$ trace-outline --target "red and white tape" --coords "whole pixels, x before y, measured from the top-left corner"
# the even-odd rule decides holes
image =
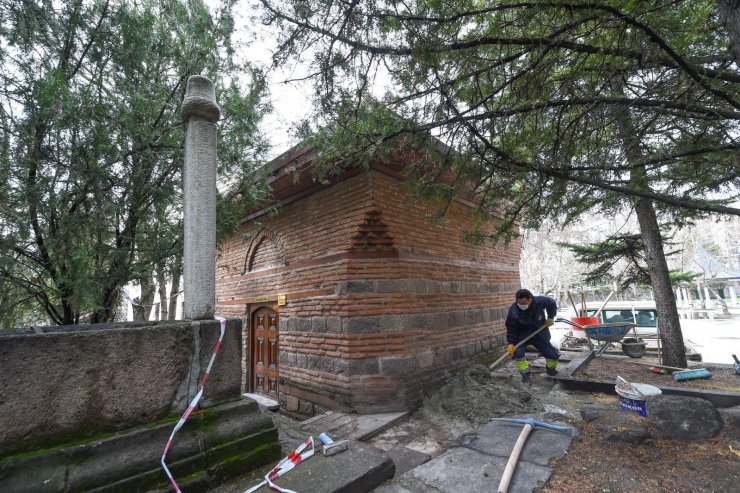
[[[174,489],[177,493],[181,493],[179,486],[173,477],[165,462],[166,456],[172,444],[174,436],[185,423],[197,405],[203,394],[204,388],[217,354],[221,346],[225,331],[226,319],[218,316],[214,318],[220,321],[220,336],[213,350],[210,361],[200,383],[200,389],[174,428],[170,436],[164,449],[161,461],[162,466]]]
[[[295,491],[281,487],[273,483],[273,481],[291,470],[303,461],[314,455],[314,443],[313,439],[310,435],[297,449],[284,458],[272,469],[268,473],[265,477],[264,481],[244,492],[245,493],[252,493],[266,484],[272,489],[284,493],[296,493]],[[310,449],[306,448],[310,445]]]

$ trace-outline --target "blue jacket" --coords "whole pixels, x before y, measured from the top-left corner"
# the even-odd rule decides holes
[[[506,338],[508,344],[516,344],[529,335],[544,324],[546,318],[554,319],[557,312],[557,306],[555,300],[546,296],[534,296],[530,306],[527,310],[521,310],[516,302],[512,304],[509,310],[505,324],[507,331]],[[548,341],[551,339],[549,329],[545,329],[534,337]],[[547,314],[545,318],[545,310]]]

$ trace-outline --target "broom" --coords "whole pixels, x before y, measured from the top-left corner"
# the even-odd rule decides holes
[[[683,381],[690,380],[711,378],[714,374],[708,370],[704,368],[697,369],[686,369],[673,372],[674,381]]]

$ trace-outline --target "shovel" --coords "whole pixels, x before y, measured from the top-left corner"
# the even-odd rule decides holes
[[[532,338],[538,334],[546,328],[547,328],[547,325],[543,325],[534,332],[518,343],[514,348],[515,350],[528,342]],[[503,361],[507,358],[511,356],[508,352],[504,352],[506,353],[489,366],[491,370],[495,368]]]

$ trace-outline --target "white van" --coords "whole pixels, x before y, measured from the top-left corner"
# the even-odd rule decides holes
[[[658,317],[657,310],[654,305],[650,306],[640,306],[633,303],[613,303],[606,306],[599,315],[599,323],[631,322],[635,324],[635,330],[638,335],[657,335],[657,321]],[[594,316],[599,307],[593,308],[587,307],[589,316]]]

